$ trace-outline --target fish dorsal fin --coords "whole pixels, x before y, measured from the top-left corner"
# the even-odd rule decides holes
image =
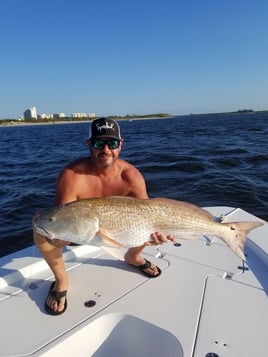
[[[122,247],[122,244],[110,237],[102,230],[100,229],[97,234],[101,237],[104,243],[109,246],[118,248]]]

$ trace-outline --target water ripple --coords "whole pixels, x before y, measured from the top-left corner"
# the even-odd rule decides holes
[[[151,197],[167,197],[191,202],[203,206],[223,206],[240,207],[268,221],[268,187],[267,183],[268,171],[268,128],[266,116],[255,114],[250,116],[242,115],[228,115],[190,116],[159,120],[139,120],[120,122],[124,141],[121,157],[127,160],[140,169],[146,180],[148,192]],[[88,135],[88,124],[84,123],[20,127],[0,127],[1,138],[0,157],[0,203],[1,207],[0,226],[0,256],[32,244],[31,220],[33,213],[44,207],[52,206],[53,202],[56,178],[62,168],[77,157],[88,155],[85,139]]]

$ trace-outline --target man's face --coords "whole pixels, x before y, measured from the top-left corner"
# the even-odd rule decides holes
[[[102,167],[107,167],[111,165],[119,156],[119,154],[121,150],[122,145],[122,141],[114,139],[108,138],[102,138],[100,139],[96,139],[88,140],[88,143],[91,154],[91,156],[95,163],[96,163]]]

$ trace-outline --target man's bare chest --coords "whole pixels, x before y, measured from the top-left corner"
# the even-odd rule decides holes
[[[79,180],[78,191],[77,195],[78,199],[88,198],[93,197],[118,196],[126,196],[129,192],[129,188],[126,182],[121,179],[114,177],[104,178],[85,175],[83,179]]]

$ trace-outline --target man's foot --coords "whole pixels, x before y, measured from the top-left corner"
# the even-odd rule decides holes
[[[152,278],[158,277],[161,273],[161,272],[160,268],[154,265],[149,261],[146,259],[144,259],[146,263],[139,265],[134,266],[140,271],[147,277]]]
[[[46,299],[45,306],[46,312],[51,315],[57,315],[61,314],[66,311],[67,305],[67,300],[66,296],[67,294],[67,290],[59,291],[56,290],[56,283],[55,281],[51,284],[48,295]]]
[[[140,255],[138,250],[135,249],[137,248],[132,248],[127,251],[125,255],[125,259],[126,263],[137,268],[140,271],[146,276],[151,278],[159,276],[161,274],[161,270],[157,266],[153,264],[149,261],[145,259]]]
[[[145,245],[142,245],[144,246],[131,248],[125,253],[124,259],[125,258],[126,263],[137,268],[140,271],[146,276],[150,278],[158,277],[161,273],[161,271],[158,267],[142,257],[141,254],[142,250],[144,249]]]

